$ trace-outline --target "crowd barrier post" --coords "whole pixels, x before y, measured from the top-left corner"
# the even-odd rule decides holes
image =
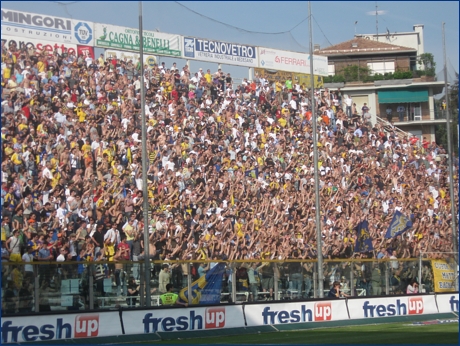
[[[140,305],[141,307],[145,307],[145,293],[146,295],[144,281],[145,280],[144,271],[144,263],[140,261],[139,266],[140,273],[139,282],[140,301]]]
[[[38,266],[34,265],[36,266],[33,266],[34,280],[34,310],[35,312],[39,312],[39,281],[38,270]]]
[[[231,298],[233,303],[237,302],[236,301],[236,292],[237,288],[236,281],[236,268],[232,268],[231,274],[232,276],[231,285],[232,283],[232,290],[231,294],[232,294]]]
[[[422,287],[422,255],[420,252],[419,261],[419,266],[418,277],[418,281],[420,289],[422,289],[423,285]]]
[[[188,302],[190,306],[192,303],[192,277],[191,272],[192,274],[191,266],[193,265],[192,263],[188,263],[188,272],[187,279],[188,297]]]
[[[314,294],[314,298],[318,298],[318,291],[317,287],[318,287],[317,283],[318,275],[316,271],[316,265],[314,266],[315,270],[314,268],[313,279],[313,286]]]
[[[352,297],[355,296],[355,288],[354,275],[353,264],[351,264],[350,277],[350,294]]]
[[[385,292],[386,296],[388,296],[390,291],[389,278],[389,272],[388,265],[389,267],[389,262],[385,262]]]
[[[279,283],[280,279],[279,274],[279,270],[275,269],[279,266],[275,263],[274,278],[273,298],[273,299],[277,300],[279,296],[278,294],[279,290]]]
[[[90,310],[93,310],[94,308],[94,267],[93,265],[89,265],[87,269],[88,269],[88,284],[89,306]]]

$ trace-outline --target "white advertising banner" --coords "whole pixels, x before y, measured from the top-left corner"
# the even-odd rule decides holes
[[[140,311],[123,311],[124,330],[126,334],[146,334],[160,332],[171,332],[184,331],[205,330],[244,327],[244,322],[242,310],[242,306],[216,306],[212,307],[201,307],[181,309],[146,310]]]
[[[2,34],[1,37],[2,45],[3,43],[6,47],[15,46],[20,50],[27,50],[33,54],[41,54],[45,51],[45,54],[52,55],[55,50],[60,54],[66,52],[69,54],[73,52],[77,56],[77,45],[73,44],[56,42],[38,39],[30,38],[25,38],[18,36],[11,36]]]
[[[248,45],[224,42],[213,40],[202,39],[191,37],[184,37],[184,58],[217,63],[222,64],[236,65],[241,66],[254,67],[258,67],[257,51],[257,47]]]
[[[4,35],[19,36],[25,40],[30,39],[44,40],[59,43],[72,44],[76,45],[78,44],[94,46],[93,35],[93,23],[91,22],[45,15],[12,10],[1,8],[1,31],[2,39]]]
[[[459,295],[457,294],[436,294],[436,300],[438,308],[439,313],[459,312]]]
[[[259,64],[259,68],[278,70],[301,73],[306,74],[310,74],[310,55],[305,53],[301,53],[262,47],[258,47]],[[313,55],[314,60],[313,65],[313,75],[328,76],[328,61],[327,57],[317,55]]]
[[[125,50],[139,52],[140,47],[139,42],[139,30],[131,28],[105,24],[95,24],[94,28],[95,34],[95,44],[97,47],[120,50]],[[145,54],[151,54],[168,56],[181,57],[182,53],[181,48],[181,36],[179,35],[148,31],[143,31],[143,46]]]
[[[330,301],[304,302],[279,304],[265,304],[245,306],[245,314],[248,326],[274,325],[279,324],[310,322],[319,322],[345,320],[349,319],[347,311],[346,301],[341,299]]]
[[[126,51],[122,51],[110,49],[106,49],[104,53],[106,59],[116,57],[117,59],[124,60],[126,59],[126,61],[132,60],[135,65],[140,59],[140,54],[132,52]],[[151,68],[155,64],[157,64],[157,57],[153,55],[148,55],[144,54],[144,64],[148,64]]]
[[[432,314],[438,313],[434,294],[429,296],[399,296],[380,298],[359,299],[347,301],[350,315],[350,319],[376,318],[385,317],[421,315]]]
[[[40,315],[25,317],[2,317],[1,322],[1,339],[2,343],[19,343],[31,341],[36,341],[59,340],[69,339],[90,338],[104,336],[121,335],[122,333],[120,320],[118,311],[111,312],[51,315]]]

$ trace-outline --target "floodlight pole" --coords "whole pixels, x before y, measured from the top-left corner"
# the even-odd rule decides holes
[[[139,36],[140,58],[141,71],[140,75],[141,93],[141,102],[142,142],[142,180],[143,202],[143,215],[144,249],[144,259],[145,299],[146,308],[151,306],[150,281],[150,264],[149,243],[148,210],[149,212],[148,199],[147,179],[148,161],[146,138],[146,127],[145,104],[145,94],[144,71],[143,48],[143,30],[142,7],[142,1],[139,1]]]
[[[315,215],[316,227],[317,249],[317,261],[318,269],[317,267],[318,279],[318,298],[324,298],[323,279],[323,266],[322,243],[322,235],[320,215],[319,179],[318,170],[318,157],[317,134],[317,115],[315,109],[314,86],[313,50],[312,29],[311,0],[308,4],[309,18],[310,53],[310,73],[311,87],[310,85],[311,93],[311,104],[312,120],[314,151],[314,174],[315,196]]]
[[[446,56],[445,33],[445,24],[443,21],[442,27],[443,43],[444,65],[445,92],[446,114],[447,149],[448,159],[447,163],[449,172],[449,190],[451,202],[451,212],[452,218],[451,222],[452,230],[452,238],[453,250],[455,258],[455,262],[456,262],[458,266],[458,246],[457,219],[457,215],[455,207],[455,203],[453,171],[453,159],[452,140],[451,127],[450,114],[448,84],[447,77]],[[458,280],[455,280],[456,284],[456,289],[458,292]],[[457,269],[455,267],[455,272]],[[457,272],[455,273],[457,276]]]

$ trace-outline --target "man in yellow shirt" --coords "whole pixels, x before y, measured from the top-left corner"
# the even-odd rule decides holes
[[[44,58],[43,57],[39,57],[39,61],[37,63],[37,68],[39,73],[44,73],[45,71],[46,65],[44,61],[43,62]]]
[[[208,69],[206,74],[204,76],[208,84],[211,84],[212,80],[212,76],[210,72],[210,69]]]
[[[14,170],[18,173],[22,165],[22,160],[20,154],[20,148],[15,146],[14,151],[11,157],[11,161],[12,161],[14,166]]]
[[[184,303],[179,301],[178,299],[178,295],[172,292],[173,290],[173,285],[169,283],[166,286],[166,289],[168,291],[160,296],[160,301],[162,305],[173,305],[177,304],[179,305],[188,306],[188,303]]]

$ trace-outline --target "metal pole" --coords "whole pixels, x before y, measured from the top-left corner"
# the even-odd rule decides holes
[[[316,267],[315,265],[315,270],[313,274],[313,284],[314,298],[317,298],[318,296],[317,284],[317,280],[318,276],[316,271]]]
[[[354,276],[353,263],[351,263],[350,278],[350,294],[351,296],[355,296],[355,291]]]
[[[315,109],[314,84],[313,53],[312,30],[311,0],[309,2],[308,6],[309,12],[310,55],[310,69],[311,91],[311,96],[312,100],[311,105],[313,128],[314,158],[314,173],[315,195],[315,209],[316,231],[317,244],[318,274],[318,282],[319,298],[324,298],[323,281],[323,267],[322,244],[322,237],[320,215],[319,181],[318,168],[318,158],[317,135],[317,115]]]
[[[149,238],[148,217],[148,212],[149,210],[148,201],[147,178],[148,162],[146,139],[146,128],[145,105],[145,85],[144,80],[143,45],[143,31],[142,8],[142,1],[139,1],[139,38],[141,69],[141,78],[140,82],[141,86],[141,111],[142,133],[142,174],[143,206],[144,237],[144,256],[145,266],[144,270],[146,299],[145,301],[146,307],[151,307],[150,272]]]
[[[232,287],[232,296],[231,294],[232,303],[235,304],[237,299],[236,290],[237,290],[236,277],[236,269],[235,265],[232,269],[231,276],[232,274],[232,283],[231,281]]]
[[[386,296],[388,296],[390,291],[389,282],[389,272],[388,268],[389,262],[385,262],[385,292]]]
[[[420,289],[421,291],[422,285],[422,252],[420,252],[419,259],[419,279],[418,277]]]
[[[451,126],[450,117],[448,85],[447,78],[446,56],[445,33],[445,23],[443,23],[443,29],[442,27],[443,37],[444,68],[445,89],[446,105],[446,127],[448,150],[447,152],[448,156],[449,182],[449,190],[451,201],[451,211],[452,219],[451,223],[452,229],[452,240],[454,256],[455,261],[458,266],[458,238],[456,220],[457,216],[455,208],[454,182],[453,179],[454,174],[453,171],[453,159],[452,141]],[[456,289],[458,292],[458,280],[455,280]],[[455,275],[457,275],[457,266],[455,266]]]
[[[279,281],[280,283],[279,270],[277,269],[275,270],[274,271],[274,284],[272,300],[279,300]],[[273,263],[274,269],[276,268],[277,264],[278,263]]]
[[[88,286],[89,304],[89,308],[90,310],[94,310],[94,276],[93,278],[94,272],[94,266],[92,265],[91,264],[88,268]]]
[[[39,312],[39,303],[40,299],[39,292],[39,283],[38,266],[36,265],[33,266],[34,274],[34,312],[37,313]]]
[[[193,263],[188,263],[188,270],[187,283],[188,301],[189,306],[192,305],[193,298],[192,295],[192,282],[191,265],[192,267]]]
[[[145,289],[144,280],[145,282],[144,268],[144,264],[142,263],[139,264],[139,268],[140,274],[139,272],[140,280],[139,286],[140,305],[141,307],[145,307],[145,297],[146,295],[144,289]]]

